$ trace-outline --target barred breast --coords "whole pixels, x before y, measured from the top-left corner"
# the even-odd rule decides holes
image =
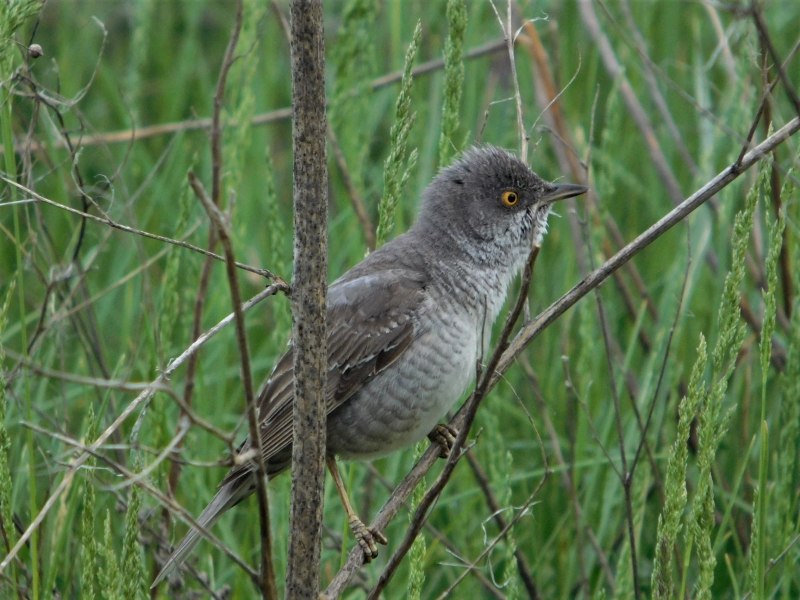
[[[386,369],[328,417],[327,444],[329,451],[345,459],[369,459],[409,446],[424,438],[455,404],[475,378],[476,362],[483,358],[483,348],[488,345],[492,324],[502,304],[508,282],[499,280],[492,274],[470,274],[451,269],[449,277],[442,277],[429,289],[429,297],[419,315],[417,326],[419,333],[404,354],[390,369]]]

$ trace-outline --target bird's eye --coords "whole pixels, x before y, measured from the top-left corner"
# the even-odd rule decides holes
[[[501,200],[504,205],[508,207],[513,207],[518,203],[519,199],[519,194],[512,190],[507,190],[502,193]]]

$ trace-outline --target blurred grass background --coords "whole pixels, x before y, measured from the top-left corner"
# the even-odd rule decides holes
[[[778,148],[759,186],[755,168],[633,260],[635,265],[561,318],[533,343],[481,407],[471,438],[475,445],[432,512],[425,539],[387,587],[384,597],[545,597],[796,597],[800,595],[798,505],[800,434],[800,327],[797,315],[798,253],[797,140]],[[766,88],[776,76],[745,4],[667,1],[521,2],[513,4],[517,73],[533,168],[546,179],[590,182],[594,197],[559,207],[537,263],[529,303],[534,315],[671,208],[676,196],[651,159],[646,138],[659,149],[682,198],[737,158]],[[136,228],[206,246],[209,226],[202,208],[187,188],[190,169],[210,186],[209,132],[190,123],[211,116],[214,90],[236,6],[228,1],[50,1],[18,22],[5,14],[2,121],[4,175],[53,200]],[[43,203],[18,203],[30,196],[3,183],[0,209],[0,278],[3,428],[0,437],[0,539],[4,556],[64,476],[76,450],[67,440],[93,441],[137,393],[107,382],[148,383],[189,345],[203,256],[88,221]],[[158,554],[185,531],[146,491],[130,485],[115,464],[145,474],[158,490],[169,491],[170,460],[149,467],[178,432],[179,405],[168,393],[159,393],[76,475],[18,558],[0,574],[0,596],[20,598],[146,597]],[[330,149],[330,279],[363,258],[371,239],[355,212],[354,189],[375,228],[400,80],[373,86],[376,79],[399,71],[418,20],[423,26],[415,64],[442,58],[448,27],[444,1],[326,2],[330,120],[346,171]],[[292,278],[291,122],[282,116],[251,125],[251,118],[289,107],[288,3],[250,4],[225,98],[224,203],[230,205],[238,260]],[[459,121],[450,155],[477,140],[519,150],[512,73],[491,2],[467,1],[463,49],[495,48],[465,61]],[[419,154],[397,205],[393,236],[411,225],[421,191],[437,171],[445,84],[441,67],[414,78],[408,146]],[[191,402],[196,414],[240,439],[243,405],[234,330],[230,327],[201,350]],[[202,509],[224,472],[228,443],[194,425],[183,439],[174,497],[194,515]],[[253,597],[254,586],[225,555],[205,542],[192,557],[195,573],[156,591],[155,597]],[[262,381],[284,348],[290,325],[289,302],[279,294],[249,313],[247,321],[255,377]],[[345,467],[358,509],[367,522],[414,462],[412,449],[377,461]],[[213,532],[245,559],[254,562],[259,552],[256,502],[247,502],[223,518]],[[331,482],[326,491],[322,584],[333,577],[352,542]],[[797,50],[800,6],[787,0],[765,1],[762,15],[781,58]],[[289,476],[270,483],[275,565],[282,582],[287,541]],[[201,327],[207,329],[231,311],[223,267],[212,267]],[[386,531],[390,548],[366,568],[346,597],[363,598],[408,524],[402,513]],[[749,192],[759,201],[736,254],[732,225]],[[793,117],[792,106],[779,83],[765,113],[778,127]],[[620,74],[609,73],[590,28],[591,13],[621,67]],[[727,357],[700,368],[689,385],[701,335]],[[476,473],[481,473],[511,533],[483,555],[500,530]],[[625,101],[626,85],[639,100],[653,130],[645,133]],[[775,317],[770,356],[765,364],[759,348],[763,325]],[[725,277],[734,265],[744,265],[743,280],[724,301]],[[244,296],[263,290],[265,279],[242,272]],[[672,539],[657,524],[671,498],[674,522]],[[779,201],[785,212],[785,235],[770,235]],[[166,133],[132,139],[138,129],[177,123]],[[653,577],[659,542],[673,562]],[[185,369],[170,379],[171,394],[184,397]],[[800,63],[792,56],[785,68],[792,84],[800,84]],[[733,343],[721,338],[721,314],[732,318]],[[686,394],[689,417],[680,428],[678,404]],[[546,113],[548,76],[559,96]],[[767,287],[770,247],[775,251],[773,285]],[[629,480],[623,474],[641,445],[640,457]],[[33,60],[26,47],[39,43],[45,56]],[[711,477],[711,503],[699,494]],[[686,480],[687,505],[675,483]],[[477,560],[460,586],[448,588]]]

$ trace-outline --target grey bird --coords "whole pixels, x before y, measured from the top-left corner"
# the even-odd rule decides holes
[[[441,170],[423,194],[419,216],[410,230],[372,253],[329,286],[327,302],[328,347],[327,406],[327,460],[355,536],[368,559],[377,555],[377,543],[387,543],[381,532],[368,529],[354,513],[336,467],[335,459],[370,459],[410,446],[427,436],[445,443],[452,433],[438,423],[464,393],[475,374],[476,361],[483,356],[492,326],[501,309],[511,282],[520,271],[534,244],[539,244],[547,228],[547,219],[554,201],[583,194],[588,188],[572,184],[555,184],[544,181],[512,154],[492,146],[472,147],[452,165]],[[262,454],[269,478],[289,468],[291,461],[293,382],[292,346],[278,361],[258,400]],[[255,491],[254,465],[247,460],[231,469],[196,522],[207,530],[220,515]],[[193,527],[166,562],[153,584],[157,585],[170,570],[184,561],[202,534]],[[247,452],[249,445],[246,440],[238,452]]]

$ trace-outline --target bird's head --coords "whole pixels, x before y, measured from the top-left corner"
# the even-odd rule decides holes
[[[553,202],[585,193],[588,189],[582,185],[549,183],[532,171],[527,165],[505,150],[492,146],[476,146],[467,150],[460,159],[442,170],[425,191],[418,223],[435,235],[437,231],[445,237],[452,237],[459,246],[473,247],[480,257],[499,258],[498,252],[513,251],[515,256],[527,255],[532,243],[539,243],[547,228],[547,219]]]

